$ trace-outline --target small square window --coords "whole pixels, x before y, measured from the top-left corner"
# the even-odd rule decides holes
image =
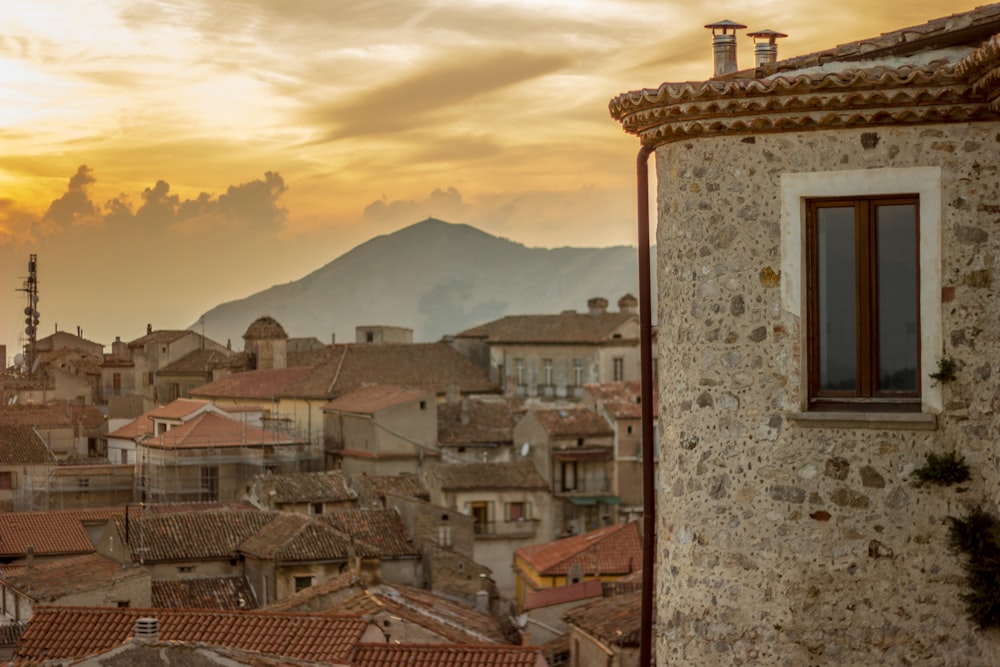
[[[298,592],[312,586],[313,578],[312,576],[295,576],[294,579],[294,583],[295,591]]]

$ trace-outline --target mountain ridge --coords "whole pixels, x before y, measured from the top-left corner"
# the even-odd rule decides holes
[[[316,337],[325,343],[354,341],[356,325],[389,325],[413,329],[416,342],[431,341],[509,314],[539,314],[586,309],[587,298],[602,296],[613,305],[624,293],[638,294],[637,250],[633,247],[617,246],[606,248],[530,248],[517,242],[492,235],[472,226],[428,218],[392,233],[373,237],[297,280],[279,284],[237,300],[222,303],[209,310],[190,328],[220,342],[230,341],[234,349],[242,349],[241,336],[255,319],[266,314],[280,322],[290,337]]]

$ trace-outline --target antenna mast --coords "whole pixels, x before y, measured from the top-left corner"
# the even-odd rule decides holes
[[[24,346],[22,372],[33,374],[36,369],[36,362],[37,352],[36,348],[39,319],[40,315],[37,309],[38,300],[37,259],[37,254],[30,254],[28,264],[28,274],[23,283],[23,287],[17,290],[26,293],[26,305],[24,309],[25,321],[26,326],[24,332],[26,339]]]

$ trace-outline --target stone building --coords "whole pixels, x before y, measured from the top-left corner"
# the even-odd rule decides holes
[[[1000,5],[993,5],[820,52],[769,63],[767,48],[755,69],[719,72],[706,82],[673,84],[622,94],[611,101],[611,115],[640,140],[640,192],[645,179],[644,158],[653,153],[657,172],[660,456],[659,465],[656,653],[660,664],[988,664],[997,660],[997,638],[968,617],[961,595],[969,592],[961,555],[949,549],[949,516],[961,517],[974,506],[996,514],[998,497],[996,366],[1000,347],[994,261],[1000,248],[997,77],[1000,53]],[[958,486],[914,485],[913,470],[951,451],[966,459],[972,478]]]

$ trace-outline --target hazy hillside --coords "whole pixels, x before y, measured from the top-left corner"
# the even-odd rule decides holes
[[[299,280],[267,289],[240,300],[221,304],[204,314],[205,335],[222,343],[231,340],[234,349],[242,350],[242,335],[252,321],[264,314],[277,318],[291,337],[315,336],[327,344],[334,333],[338,342],[354,342],[354,326],[378,324],[413,328],[415,341],[431,341],[507,314],[554,313],[569,309],[584,311],[589,297],[604,296],[615,310],[618,298],[628,292],[638,296],[637,259],[635,247],[537,249],[492,236],[467,225],[428,219],[391,234],[374,238]],[[201,323],[190,328],[200,331]]]

